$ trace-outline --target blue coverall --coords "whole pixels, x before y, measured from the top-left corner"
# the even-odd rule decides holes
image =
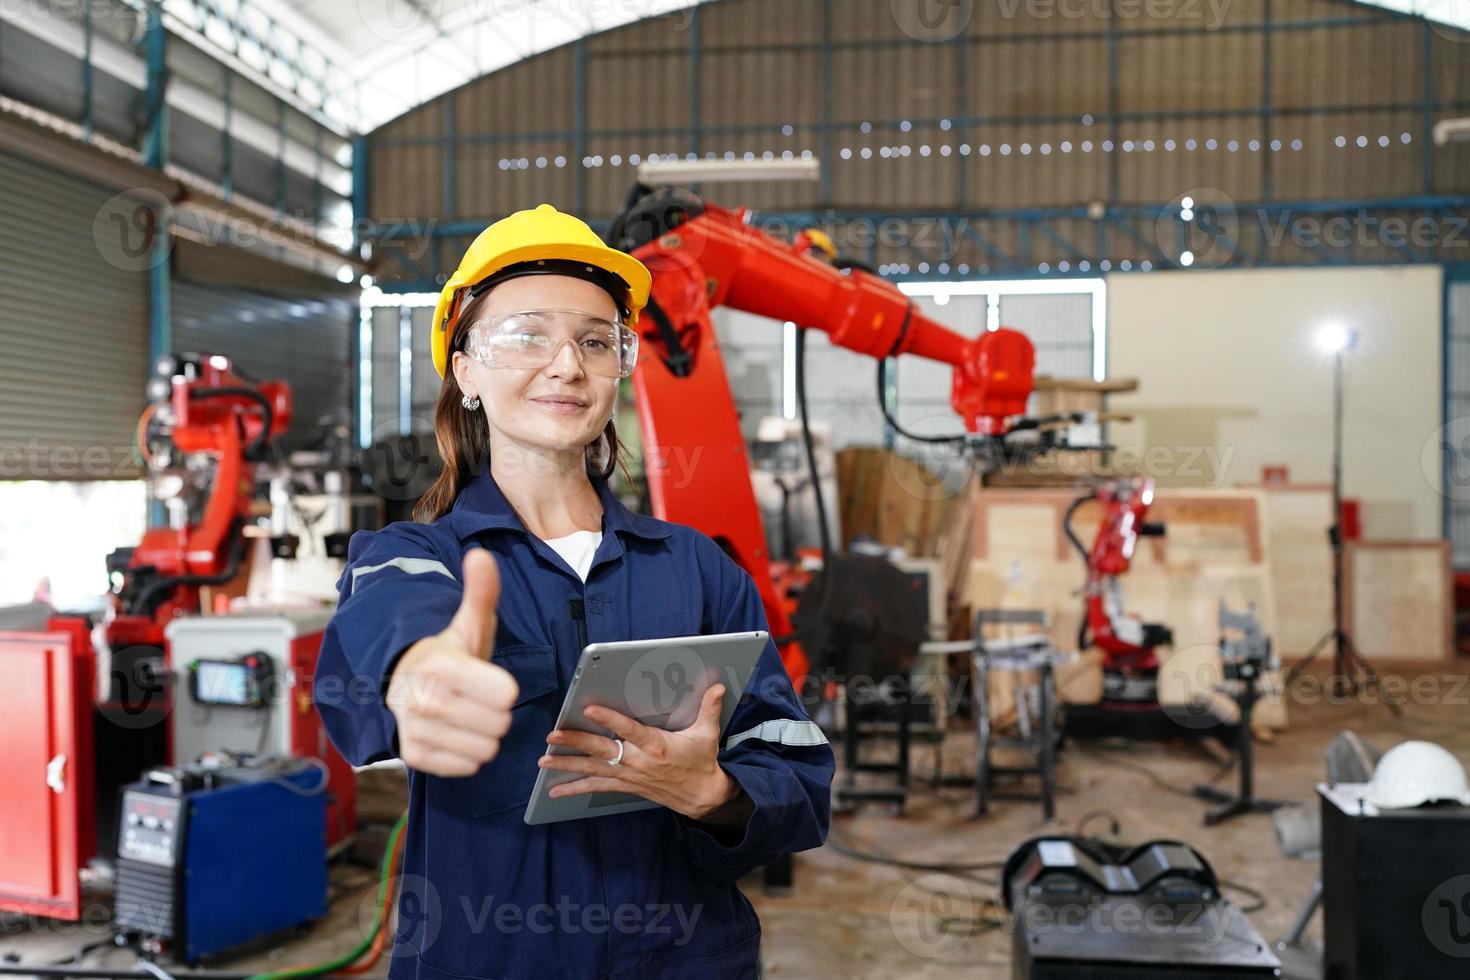
[[[498,562],[501,586],[493,660],[514,675],[520,691],[497,756],[471,777],[444,778],[409,769],[409,806],[395,947],[389,975],[393,980],[464,978],[745,978],[757,975],[760,923],[736,884],[738,878],[784,854],[820,846],[828,833],[834,753],[793,692],[774,643],[769,643],[722,739],[718,761],[749,797],[753,810],[744,828],[707,828],[664,808],[528,827],[522,819],[546,744],[584,643],[768,629],[753,579],[702,532],[629,511],[598,476],[591,477],[604,509],[603,537],[584,585],[560,556],[522,525],[485,466],[463,490],[450,513],[428,525],[404,522],[351,537],[348,564],[338,583],[340,606],[326,629],[314,682],[317,707],[333,744],[355,766],[397,757],[396,724],[382,697],[396,657],[418,640],[445,630],[461,601],[461,564],[466,548],[486,547]]]

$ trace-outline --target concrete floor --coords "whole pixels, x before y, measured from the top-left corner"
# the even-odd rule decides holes
[[[984,820],[972,819],[969,791],[955,788],[914,793],[901,816],[876,803],[834,821],[834,837],[852,846],[927,863],[1003,861],[1017,845],[1042,832],[1071,832],[1085,815],[1101,809],[1115,815],[1128,842],[1173,838],[1190,842],[1208,858],[1219,875],[1261,892],[1267,904],[1250,917],[1263,936],[1273,940],[1283,933],[1317,873],[1316,864],[1281,858],[1269,816],[1249,816],[1209,830],[1200,823],[1205,804],[1166,791],[1135,766],[1144,766],[1169,785],[1190,786],[1218,772],[1220,763],[1198,745],[1181,743],[1080,747],[1069,743],[1061,753],[1058,819],[1044,825],[1038,804],[1000,802]],[[768,977],[950,978],[957,975],[994,980],[1010,976],[1009,936],[1004,929],[986,926],[995,919],[993,871],[969,879],[939,872],[917,872],[854,860],[829,846],[797,857],[795,889],[788,895],[765,895],[754,877],[744,886],[763,919],[765,971]],[[1436,674],[1438,695],[1407,707],[1402,721],[1366,698],[1341,705],[1292,703],[1290,728],[1270,744],[1257,744],[1257,796],[1312,801],[1312,785],[1323,778],[1322,750],[1339,731],[1351,728],[1382,750],[1411,737],[1440,742],[1464,759],[1470,758],[1470,687],[1459,688],[1467,671],[1457,666],[1456,674]],[[346,865],[336,870],[331,914],[306,935],[262,953],[217,967],[252,972],[331,958],[359,942],[370,919],[375,876],[369,868]],[[107,935],[102,913],[91,926],[11,920],[0,938],[0,952],[11,964],[59,959]],[[402,804],[401,774],[374,773],[364,781],[360,806],[364,822],[395,818]],[[946,769],[963,772],[971,751],[968,736],[956,732],[944,744]],[[86,955],[85,965],[124,968],[133,960],[127,951],[100,949]],[[928,773],[933,757],[919,749],[915,766]],[[1107,820],[1098,817],[1088,824],[1088,831],[1106,830]],[[1308,936],[1320,937],[1320,916]],[[383,976],[382,963],[367,976]],[[1234,786],[1233,771],[1221,785]]]

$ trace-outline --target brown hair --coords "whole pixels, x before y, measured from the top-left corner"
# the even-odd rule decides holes
[[[467,325],[474,322],[473,312],[488,295],[488,291],[471,300],[459,317],[449,344],[445,373],[435,408],[435,435],[443,466],[433,483],[414,506],[413,513],[416,521],[427,522],[438,520],[450,511],[460,493],[489,460],[490,448],[488,425],[481,412],[468,410],[462,405],[463,392],[452,369],[454,352],[463,350]],[[585,448],[585,458],[588,474],[607,480],[618,467],[627,475],[624,447],[620,445],[614,421],[608,420],[599,438]]]

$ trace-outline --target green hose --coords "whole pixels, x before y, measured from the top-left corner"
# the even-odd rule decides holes
[[[349,952],[333,960],[320,964],[290,968],[254,975],[248,980],[285,980],[291,978],[320,976],[349,966],[367,951],[380,931],[386,927],[386,899],[392,867],[392,859],[405,828],[408,816],[406,811],[396,823],[391,831],[383,857],[378,894],[372,926],[365,938]]]

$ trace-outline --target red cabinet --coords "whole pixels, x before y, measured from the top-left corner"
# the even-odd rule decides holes
[[[92,753],[93,655],[84,622],[53,619],[47,632],[0,632],[0,667],[4,672],[3,720],[4,748],[0,756],[0,909],[75,921],[81,914],[79,871],[95,852],[95,816]]]

